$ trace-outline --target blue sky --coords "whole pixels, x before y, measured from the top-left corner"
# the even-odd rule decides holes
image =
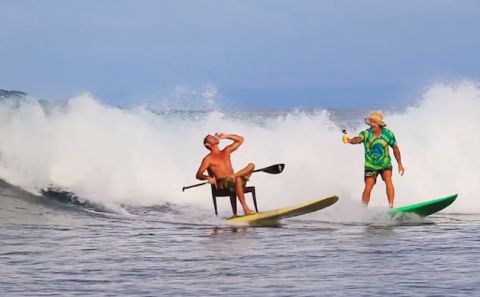
[[[164,1],[84,0],[80,1],[24,0],[0,0],[0,89],[19,89],[41,99],[63,100],[87,90],[108,104],[127,106],[178,99],[178,89],[183,90],[182,96],[202,97],[206,90],[213,90],[225,109],[280,109],[300,107],[359,108],[382,108],[409,104],[426,88],[434,82],[454,81],[480,78],[480,1],[457,0],[351,1],[296,1],[268,0],[240,1],[218,0]]]

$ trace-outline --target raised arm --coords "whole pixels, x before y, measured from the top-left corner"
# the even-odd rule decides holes
[[[208,156],[203,159],[201,164],[196,174],[196,178],[200,180],[207,180],[210,184],[214,184],[215,183],[215,179],[214,178],[204,174],[204,173],[208,168],[210,166],[210,162]]]
[[[394,156],[398,164],[398,170],[401,176],[403,176],[405,168],[404,170],[404,168],[401,159],[401,155],[400,150],[397,144],[393,148],[393,150]]]
[[[358,144],[363,143],[363,138],[360,136],[355,136],[357,137],[349,138],[348,137],[347,142],[351,144]]]
[[[224,149],[230,151],[228,152],[232,152],[234,151],[243,143],[244,139],[243,137],[238,135],[232,134],[228,134],[220,133],[218,136],[219,139],[229,139],[235,141]]]

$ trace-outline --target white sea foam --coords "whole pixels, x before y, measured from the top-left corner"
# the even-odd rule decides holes
[[[211,208],[209,187],[200,187],[181,192],[182,186],[198,182],[193,178],[201,159],[207,152],[201,143],[205,134],[219,131],[237,133],[246,137],[245,143],[232,157],[235,169],[253,161],[258,168],[276,163],[286,163],[286,169],[281,175],[255,174],[250,182],[256,186],[260,208],[265,209],[280,207],[314,198],[336,194],[343,200],[333,211],[347,217],[358,210],[363,184],[363,147],[342,144],[341,127],[332,121],[327,111],[309,113],[295,112],[253,120],[253,116],[234,117],[218,112],[191,115],[159,115],[140,108],[125,111],[104,105],[87,93],[68,100],[64,106],[52,108],[46,112],[36,100],[16,106],[7,101],[0,104],[0,150],[1,154],[0,177],[16,185],[35,191],[52,184],[70,189],[81,196],[105,204],[127,203],[133,205],[150,205],[171,202],[206,208]],[[406,169],[405,176],[394,175],[397,194],[396,205],[404,205],[459,192],[459,199],[448,210],[456,212],[480,212],[480,203],[476,196],[480,189],[480,161],[477,156],[480,146],[475,133],[480,127],[480,87],[471,81],[455,85],[436,85],[429,89],[419,101],[418,105],[400,113],[386,113],[386,121],[397,137]],[[379,180],[370,202],[373,207],[387,207],[384,184]],[[366,127],[350,127],[351,135]],[[221,209],[228,209],[226,201],[221,203]]]

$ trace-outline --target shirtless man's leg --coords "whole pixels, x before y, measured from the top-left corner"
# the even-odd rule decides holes
[[[244,192],[244,182],[242,181],[246,178],[247,180],[251,175],[255,167],[254,163],[249,163],[246,167],[235,173],[235,191],[240,202],[243,208],[245,214],[250,214],[255,212],[249,208],[246,202]]]

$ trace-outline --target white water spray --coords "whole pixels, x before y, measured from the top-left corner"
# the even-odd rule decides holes
[[[234,167],[239,168],[250,162],[255,162],[258,168],[277,163],[286,163],[286,169],[281,175],[255,174],[250,181],[256,187],[261,209],[270,209],[329,195],[336,194],[346,203],[358,205],[363,187],[363,147],[342,144],[341,128],[332,121],[325,110],[312,113],[293,112],[288,114],[265,117],[246,114],[241,119],[217,112],[190,115],[158,115],[142,109],[123,110],[103,105],[87,93],[71,99],[63,106],[45,111],[36,100],[16,106],[8,102],[0,103],[0,177],[11,183],[32,191],[37,191],[52,184],[70,189],[79,195],[98,203],[109,204],[125,203],[133,205],[151,205],[171,202],[207,208],[211,208],[211,200],[208,186],[182,191],[182,186],[198,182],[193,178],[201,159],[207,152],[201,142],[207,133],[221,132],[236,133],[245,136],[246,140],[242,147],[232,155]],[[400,114],[386,114],[386,121],[397,137],[406,169],[405,176],[394,175],[397,206],[423,201],[456,193],[461,195],[448,211],[480,213],[480,203],[475,195],[480,189],[480,162],[477,156],[480,146],[475,132],[480,129],[480,87],[471,81],[456,86],[440,85],[432,87],[415,106]],[[372,206],[387,207],[384,183],[379,180],[371,200]],[[367,127],[362,126],[349,129],[357,132]]]

